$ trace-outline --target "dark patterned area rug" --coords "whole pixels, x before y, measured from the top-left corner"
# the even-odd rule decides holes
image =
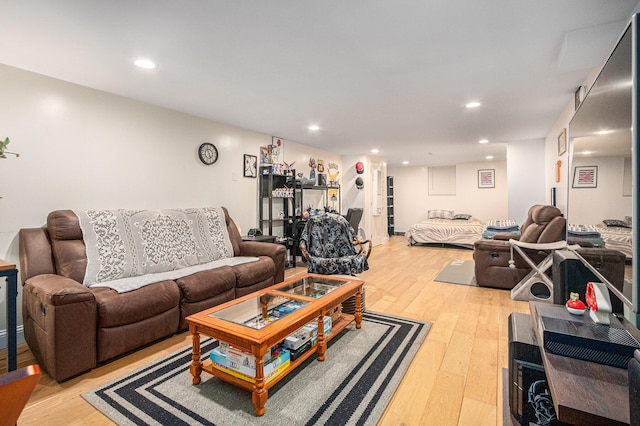
[[[81,396],[118,425],[267,425],[282,424],[287,426],[324,424],[339,425],[375,425],[385,409],[418,349],[429,331],[431,324],[366,311],[360,331],[351,325],[329,342],[325,362],[320,362],[313,356],[269,390],[265,416],[255,417],[250,392],[237,388],[203,372],[201,385],[192,385],[189,370],[191,347],[185,348],[147,367]],[[219,344],[216,340],[206,339],[200,344],[203,356]]]

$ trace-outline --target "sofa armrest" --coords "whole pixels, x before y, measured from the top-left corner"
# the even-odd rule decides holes
[[[94,301],[94,295],[89,289],[76,281],[59,275],[51,274],[41,274],[26,280],[25,285],[33,288],[32,293],[37,296],[43,302],[52,306],[60,306],[75,303],[90,301]]]
[[[519,234],[503,232],[504,233],[498,233],[494,234],[493,239],[496,240],[503,241],[507,241],[511,239],[517,240],[521,239]]]
[[[52,274],[43,274],[26,279],[22,294],[22,311],[25,339],[39,363],[55,381],[62,381],[95,367],[97,362],[96,351],[96,335],[97,313],[96,302],[92,291],[72,279]]]
[[[474,243],[474,251],[510,251],[510,245],[508,240],[484,239],[478,240]]]
[[[244,241],[239,243],[240,251],[240,256],[266,256],[271,258],[275,263],[274,283],[278,283],[284,281],[284,273],[286,254],[286,247],[283,245],[275,243],[269,243],[250,241]]]

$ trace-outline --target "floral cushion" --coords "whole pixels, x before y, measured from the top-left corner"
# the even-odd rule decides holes
[[[345,218],[339,215],[330,213],[325,213],[309,218],[301,235],[300,242],[305,245],[311,259],[307,272],[329,275],[341,274],[346,275],[354,275],[369,269],[366,254],[357,252],[354,246],[355,233]]]

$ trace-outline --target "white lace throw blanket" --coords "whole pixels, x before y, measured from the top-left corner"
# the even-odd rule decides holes
[[[119,292],[130,291],[155,282],[183,277],[206,269],[255,261],[256,257],[234,257],[232,245],[227,231],[223,208],[207,208],[152,210],[104,210],[74,211],[79,219],[86,248],[87,266],[83,284],[88,287],[103,286],[112,288]]]

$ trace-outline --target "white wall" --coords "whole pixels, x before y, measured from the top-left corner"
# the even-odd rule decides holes
[[[17,235],[20,228],[43,226],[49,212],[56,209],[174,208],[209,206],[225,206],[244,231],[257,225],[257,179],[243,177],[243,154],[259,155],[259,146],[271,144],[271,136],[210,121],[6,66],[0,64],[0,94],[1,138],[11,137],[10,150],[20,153],[20,158],[10,157],[0,161],[0,257],[19,265]],[[341,164],[339,156],[285,140],[284,160],[305,166],[301,169],[308,176],[308,162],[310,156]],[[197,147],[205,141],[215,144],[219,151],[219,161],[211,166],[205,166],[198,160]],[[0,330],[4,329],[6,304],[4,290],[0,294]]]
[[[527,217],[528,210],[535,204],[547,204],[548,197],[546,193],[545,166],[545,141],[541,139],[512,142],[508,142],[507,146],[508,170],[508,212],[509,218],[521,224]]]
[[[427,167],[410,166],[402,167],[388,167],[388,175],[394,177],[394,200],[395,232],[406,232],[411,225],[427,218],[427,210],[442,209],[452,210],[456,213],[465,213],[470,214],[482,221],[487,221],[493,219],[508,219],[507,200],[507,166],[505,161],[495,161],[491,162],[465,163],[456,164],[456,196],[429,196],[427,188]],[[495,169],[496,184],[494,188],[478,188],[478,169]]]
[[[575,102],[573,94],[567,94],[567,104],[545,138],[545,183],[547,197],[549,197],[551,187],[556,187],[556,193],[557,207],[567,216],[567,211],[568,190],[570,183],[569,177],[570,173],[570,157],[571,145],[569,128],[569,124],[575,112]],[[564,128],[567,132],[567,151],[561,155],[558,155],[558,137]],[[600,66],[592,70],[583,84],[589,87],[597,76],[600,70]],[[556,169],[558,160],[560,163],[560,178],[557,182]],[[547,203],[550,203],[550,198],[547,198]]]

